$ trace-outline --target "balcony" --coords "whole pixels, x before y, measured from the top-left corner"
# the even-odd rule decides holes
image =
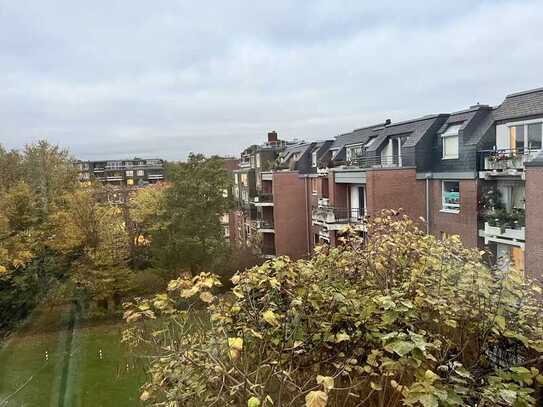
[[[493,226],[488,222],[484,222],[484,229],[479,230],[479,236],[483,238],[486,246],[490,242],[506,244],[520,247],[524,249],[525,243],[525,226],[514,227],[509,225]]]
[[[264,259],[272,259],[276,257],[276,251],[274,246],[262,246],[259,253],[259,256]]]
[[[253,199],[252,203],[256,206],[273,206],[273,195],[274,194],[270,193],[259,192]]]
[[[255,226],[258,231],[262,233],[275,233],[273,221],[269,220],[259,220],[255,221]]]
[[[393,168],[402,166],[402,155],[396,154],[397,155],[383,156],[379,155],[367,156],[360,156],[346,162],[348,166],[354,166],[360,168]]]
[[[479,151],[479,165],[482,179],[483,178],[498,176],[519,176],[523,175],[525,163],[532,160],[542,150],[514,149],[494,149],[492,150],[485,150]]]
[[[106,179],[108,182],[123,181],[123,176],[107,176]]]
[[[160,180],[164,179],[164,175],[162,174],[149,174],[148,177],[149,180]]]
[[[339,230],[348,225],[356,225],[360,226],[364,224],[364,220],[366,215],[366,211],[362,211],[358,208],[338,208],[331,206],[319,206],[314,208],[313,207],[312,216],[313,223],[317,225],[326,226],[328,230]]]

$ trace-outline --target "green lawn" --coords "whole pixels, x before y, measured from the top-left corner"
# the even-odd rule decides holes
[[[139,387],[145,379],[143,366],[120,344],[120,330],[123,325],[107,324],[85,327],[75,325],[72,337],[69,327],[70,314],[68,309],[51,311],[44,309],[34,315],[27,324],[0,349],[0,407],[45,406],[86,406],[99,407],[113,406],[118,407],[138,405]],[[16,393],[6,401],[6,396]]]

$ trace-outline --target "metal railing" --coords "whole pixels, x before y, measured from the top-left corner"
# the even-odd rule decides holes
[[[274,224],[273,220],[256,220],[255,223],[257,229],[274,229]]]
[[[363,222],[368,213],[365,209],[355,208],[338,208],[331,206],[320,206],[318,207],[314,207],[312,213],[312,218],[315,220],[330,224],[333,223],[359,223]]]
[[[479,169],[485,171],[520,170],[524,169],[524,163],[532,160],[541,150],[537,149],[530,149],[516,148],[514,149],[500,149],[482,150],[478,152]]]
[[[347,164],[361,168],[372,168],[376,167],[379,168],[398,167],[402,167],[402,155],[398,154],[397,155],[381,156],[382,155],[364,156],[360,156],[348,161]]]
[[[273,195],[272,193],[262,192],[258,192],[256,196],[252,200],[256,203],[272,203],[273,201]]]

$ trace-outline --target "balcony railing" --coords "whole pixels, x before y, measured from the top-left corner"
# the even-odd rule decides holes
[[[358,224],[363,222],[365,217],[367,214],[365,210],[361,210],[358,208],[338,208],[331,206],[321,206],[313,208],[312,217],[314,221],[321,222],[327,224]]]
[[[532,160],[541,150],[519,149],[493,149],[491,150],[485,150],[479,151],[479,167],[481,171],[491,171],[495,173],[509,173],[523,170],[525,163]]]
[[[272,193],[258,192],[257,196],[254,197],[253,200],[254,203],[273,203],[273,195]]]
[[[524,248],[525,240],[525,226],[514,227],[510,225],[499,225],[493,226],[488,222],[484,222],[484,230],[480,230],[479,235],[484,238],[485,244],[491,242],[507,244]]]
[[[271,246],[262,246],[260,249],[260,255],[265,258],[273,258],[276,256],[276,252],[275,247]]]
[[[361,168],[377,168],[402,167],[402,155],[398,154],[397,155],[381,156],[382,155],[366,156],[360,156],[348,161],[348,165],[355,166]]]
[[[255,223],[256,228],[259,230],[273,230],[274,228],[274,224],[273,220],[257,220]]]

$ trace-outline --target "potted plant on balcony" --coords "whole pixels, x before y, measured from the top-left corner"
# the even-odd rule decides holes
[[[517,150],[498,150],[491,153],[488,157],[489,164],[492,169],[504,169],[511,168],[512,164],[519,156]]]
[[[525,226],[525,209],[523,208],[514,208],[511,214],[512,227],[515,229],[520,229]]]

